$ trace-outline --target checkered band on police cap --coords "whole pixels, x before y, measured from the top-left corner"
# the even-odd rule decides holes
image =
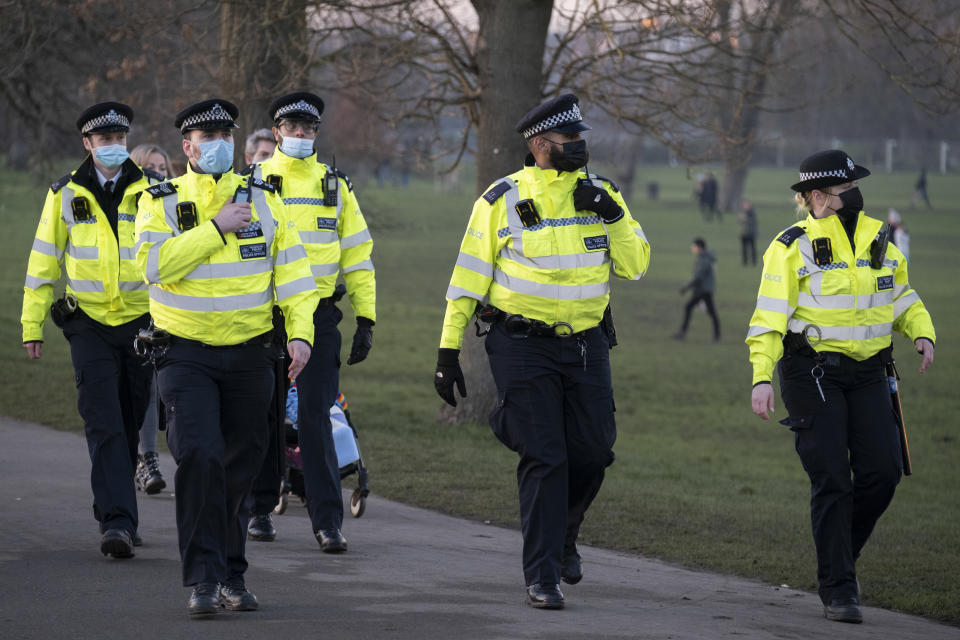
[[[81,133],[85,134],[94,129],[109,126],[120,126],[129,128],[130,122],[127,117],[111,108],[109,111],[92,118],[83,124],[81,128]]]
[[[219,103],[215,103],[209,109],[192,114],[186,117],[181,124],[181,131],[206,123],[219,122],[228,122],[234,125],[234,119]]]
[[[284,116],[285,114],[293,112],[308,113],[319,119],[320,117],[320,110],[314,105],[309,103],[302,99],[298,101],[294,102],[282,106],[277,109],[274,115],[274,121]]]
[[[527,140],[546,131],[565,125],[582,121],[582,116],[578,104],[573,104],[570,109],[552,115],[536,123],[530,127],[521,131],[522,137]]]

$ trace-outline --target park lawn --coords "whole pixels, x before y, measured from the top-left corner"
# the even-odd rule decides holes
[[[689,566],[756,578],[774,584],[815,591],[815,559],[808,514],[808,483],[793,449],[792,432],[774,421],[763,422],[749,411],[750,373],[743,337],[754,305],[760,267],[741,267],[736,217],[727,213],[721,222],[703,222],[692,201],[692,183],[685,168],[641,167],[630,209],[643,226],[653,248],[652,267],[641,282],[615,282],[612,298],[620,343],[611,353],[619,432],[614,464],[582,530],[582,542],[648,555]],[[486,425],[445,426],[436,420],[441,404],[431,383],[444,307],[444,294],[473,200],[472,183],[453,194],[435,190],[429,182],[414,180],[408,189],[360,185],[356,188],[374,233],[379,302],[374,348],[367,362],[342,369],[342,388],[349,400],[374,494],[367,508],[375,509],[377,495],[503,526],[518,528],[514,455],[497,442]],[[865,603],[960,623],[960,557],[957,552],[960,518],[956,380],[960,369],[951,338],[957,335],[960,303],[953,293],[956,245],[960,230],[960,185],[955,177],[932,175],[928,186],[936,211],[909,211],[913,173],[876,174],[862,182],[868,213],[885,218],[888,206],[899,208],[912,235],[911,279],[933,315],[939,334],[936,365],[922,377],[908,340],[895,338],[915,472],[903,481],[858,564]],[[0,413],[65,429],[80,429],[68,349],[54,327],[48,326],[43,361],[27,362],[20,345],[19,315],[26,262],[46,186],[25,175],[1,172],[0,217],[8,234],[2,256],[0,346]],[[707,315],[696,312],[686,342],[669,339],[680,323],[683,298],[677,291],[691,276],[690,240],[701,235],[718,255],[718,307],[723,330],[723,342],[713,345]],[[757,168],[751,174],[746,193],[757,206],[760,230],[759,250],[795,219],[789,189],[796,172]],[[660,201],[643,199],[645,183],[660,182]],[[342,326],[348,350],[354,321],[348,309]],[[778,398],[776,420],[786,417]]]

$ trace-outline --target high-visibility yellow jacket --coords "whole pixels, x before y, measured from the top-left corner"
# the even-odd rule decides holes
[[[352,184],[347,176],[318,161],[316,154],[303,159],[294,158],[285,154],[278,148],[272,157],[259,165],[254,171],[254,176],[280,185],[280,195],[296,226],[307,253],[321,299],[332,295],[338,275],[342,272],[355,316],[376,320],[376,287],[374,266],[371,258],[373,241],[355,195]],[[336,205],[323,205],[325,192],[324,182],[329,173],[336,179]],[[280,176],[278,181],[270,176]]]
[[[650,261],[650,248],[640,226],[631,216],[617,188],[610,182],[590,174],[593,183],[606,189],[624,211],[624,217],[611,224],[605,224],[594,212],[574,210],[573,192],[579,179],[588,177],[582,172],[562,172],[540,169],[529,155],[522,170],[496,182],[475,203],[446,295],[447,305],[440,347],[460,349],[464,330],[478,302],[486,301],[503,311],[548,323],[567,322],[576,333],[596,326],[601,320],[609,299],[609,280],[611,271],[620,278],[637,280],[645,273]],[[525,227],[517,210],[517,203],[528,199],[532,200],[541,219],[539,223]]]
[[[770,245],[764,256],[764,264],[756,308],[751,319],[746,341],[750,351],[754,384],[771,380],[774,366],[783,354],[782,338],[788,332],[803,333],[808,325],[818,326],[822,339],[815,350],[838,352],[862,362],[891,344],[892,329],[913,340],[922,337],[935,341],[935,331],[928,311],[908,282],[907,263],[902,254],[892,243],[888,245],[881,269],[871,268],[871,247],[883,224],[860,211],[854,235],[855,250],[851,245],[842,223],[835,214],[819,219],[812,215],[781,233]],[[818,266],[814,253],[814,242],[822,238],[829,239],[832,255],[828,263],[823,255]],[[814,342],[819,334],[812,328],[805,332]]]
[[[141,199],[136,228],[136,257],[145,279],[149,283],[150,311],[156,326],[174,335],[214,345],[238,344],[264,333],[272,328],[272,308],[276,302],[284,312],[288,339],[301,339],[312,345],[313,333],[312,316],[320,297],[314,284],[306,254],[284,205],[271,186],[252,177],[243,177],[230,170],[215,181],[213,175],[196,173],[189,167],[186,175],[146,189]],[[212,221],[222,207],[233,200],[238,187],[249,185],[252,219],[248,228],[222,234]],[[181,229],[188,203],[194,203],[197,224],[193,228]]]
[[[140,169],[129,159],[120,169],[131,178],[118,205],[118,217],[116,234],[91,189],[97,181],[89,155],[79,169],[55,182],[48,191],[28,262],[21,319],[23,341],[42,341],[44,322],[54,296],[54,285],[61,277],[61,263],[66,271],[66,291],[76,296],[79,305],[93,320],[109,326],[124,324],[148,312],[147,289],[135,260],[134,239],[137,202],[143,189],[150,184]]]

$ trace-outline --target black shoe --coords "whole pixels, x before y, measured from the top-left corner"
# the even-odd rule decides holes
[[[158,456],[157,452],[147,452],[137,457],[139,458],[135,475],[135,480],[137,488],[150,495],[158,493],[166,487],[166,483],[160,471]]]
[[[258,609],[258,603],[257,598],[242,585],[236,586],[230,586],[225,584],[220,586],[220,600],[222,604],[226,609],[236,611],[253,611]]]
[[[271,516],[267,514],[265,515],[255,515],[249,520],[248,527],[248,535],[249,539],[257,541],[274,541],[277,531],[273,525]]]
[[[571,552],[564,552],[561,569],[561,578],[563,582],[572,585],[579,583],[583,577],[582,564],[581,557],[575,549]]]
[[[534,608],[547,609],[562,609],[564,606],[564,597],[557,584],[544,584],[536,583],[531,585],[527,586],[527,593],[526,604]]]
[[[134,547],[139,547],[143,545],[143,541],[141,537],[138,533],[134,533],[133,537],[132,538],[132,542]]]
[[[328,553],[342,553],[347,551],[347,541],[344,537],[339,529],[329,529],[315,532],[315,536],[323,552]]]
[[[188,602],[188,611],[190,615],[208,615],[218,613],[221,609],[220,588],[216,583],[201,583],[195,586]]]
[[[853,597],[832,600],[829,604],[824,606],[824,615],[829,620],[851,623],[861,623],[863,619],[857,598]]]
[[[120,529],[109,529],[101,536],[101,545],[100,549],[103,555],[109,555],[115,558],[132,558],[134,555],[134,547],[132,537],[126,530]]]

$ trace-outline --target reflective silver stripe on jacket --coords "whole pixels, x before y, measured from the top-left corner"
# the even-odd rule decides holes
[[[609,294],[609,282],[579,285],[545,284],[535,282],[509,275],[497,268],[494,273],[494,281],[501,286],[513,292],[556,300],[577,300],[601,297]]]
[[[174,195],[168,195],[161,198],[163,205],[165,216],[165,221],[170,228],[174,236],[181,234],[181,231],[179,227],[179,218],[176,209],[178,202],[178,197],[175,193]]]
[[[316,283],[313,277],[304,277],[282,285],[276,286],[276,296],[278,301],[281,301],[303,292],[307,292],[316,289]]]
[[[366,242],[372,240],[369,229],[364,229],[351,235],[341,238],[340,243],[341,249],[347,249],[362,245]]]
[[[822,295],[818,296],[799,291],[798,298],[798,305],[802,307],[820,309],[866,309],[893,304],[893,290],[869,294],[865,294],[857,296],[849,294]]]
[[[795,311],[795,307],[791,307],[787,300],[761,295],[757,297],[756,309],[766,311],[784,314],[789,317]]]
[[[448,286],[448,288],[445,297],[450,300],[455,300],[462,297],[474,299],[483,303],[485,296],[484,294],[478,294],[463,288],[452,286]]]
[[[147,284],[143,281],[119,281],[118,284],[120,290],[127,291],[135,291],[146,290]]]
[[[78,247],[69,240],[68,241],[65,248],[67,254],[73,258],[79,260],[97,260],[99,257],[99,250],[97,246],[89,247]]]
[[[186,280],[227,278],[248,276],[272,272],[272,266],[268,260],[253,260],[222,263],[202,263],[182,279]]]
[[[522,254],[522,237],[524,226],[516,209],[516,206],[519,201],[519,188],[516,182],[509,178],[504,178],[511,186],[503,195],[508,222],[508,226],[512,240],[511,244],[515,251]]]
[[[337,274],[339,271],[339,263],[328,263],[326,264],[312,264],[311,269],[312,275],[316,278],[328,276]]]
[[[134,247],[119,247],[119,255],[120,259],[127,260],[136,260],[136,252]]]
[[[460,252],[455,265],[489,278],[493,278],[494,265],[487,262],[477,257],[464,252]]]
[[[319,230],[315,231],[299,231],[299,235],[302,243],[307,244],[329,244],[337,241],[338,237],[336,231],[330,230]]]
[[[24,287],[30,289],[35,290],[45,285],[55,285],[56,280],[41,278],[35,276],[27,275],[26,277]]]
[[[158,303],[169,307],[187,311],[211,312],[216,311],[234,311],[248,309],[254,309],[273,302],[273,294],[271,286],[260,292],[227,296],[211,297],[190,296],[178,294],[167,291],[156,285],[151,285],[149,289],[150,299]]]
[[[797,273],[801,277],[809,273],[808,283],[808,287],[813,295],[820,295],[822,290],[822,273],[819,266],[814,262],[812,243],[808,236],[804,234],[797,239],[799,253],[804,263],[805,274]]]
[[[61,215],[66,224],[68,235],[76,222],[74,218],[71,204],[74,194],[74,190],[66,186],[61,189]]]
[[[374,265],[371,259],[367,259],[358,263],[343,268],[342,271],[343,274],[350,273],[355,271],[364,270],[375,271]]]
[[[779,333],[779,332],[771,328],[759,325],[751,325],[748,330],[747,334],[747,338],[756,336],[771,332]]]
[[[38,238],[35,238],[32,246],[32,250],[47,256],[55,257],[58,261],[62,259],[64,252],[58,249],[55,244],[47,242]]]
[[[267,249],[267,261],[273,264],[272,249],[274,236],[276,231],[277,223],[275,216],[266,201],[264,190],[257,187],[249,186],[248,180],[248,187],[251,193],[251,200],[254,206],[256,212],[261,222],[261,229],[264,235],[264,239]]]
[[[499,256],[527,267],[546,269],[571,269],[601,266],[609,262],[609,255],[607,251],[598,251],[574,254],[544,256],[533,258],[529,258],[506,245],[500,252]]]
[[[103,292],[105,291],[103,282],[98,280],[76,280],[68,278],[67,283],[74,291],[81,292]]]
[[[916,291],[910,291],[910,292],[902,296],[894,301],[894,318],[897,318],[912,305],[917,302],[920,302],[920,298]]]
[[[279,251],[275,263],[277,265],[285,265],[307,257],[306,250],[302,244],[298,244]]]
[[[892,323],[881,323],[872,325],[846,326],[819,326],[822,339],[826,340],[849,341],[867,340],[877,338],[887,337],[891,335]],[[805,320],[791,319],[788,323],[788,329],[801,334],[809,323]]]

